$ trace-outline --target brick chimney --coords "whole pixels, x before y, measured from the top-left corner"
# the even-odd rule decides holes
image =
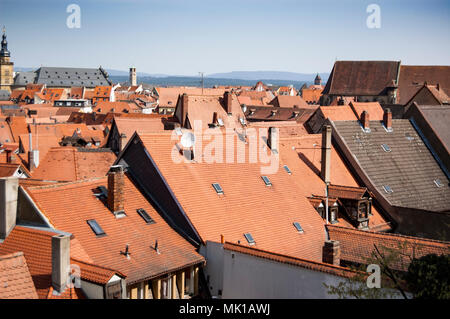
[[[321,167],[320,176],[324,182],[328,185],[330,182],[330,175],[331,153],[331,132],[332,134],[331,126],[327,125],[326,125],[322,127],[322,142],[321,163]]]
[[[228,113],[232,113],[232,95],[229,91],[225,91],[224,96],[224,103],[225,111]]]
[[[370,130],[370,126],[369,121],[370,121],[369,114],[367,111],[363,111],[361,114],[360,119],[361,125],[363,126],[364,130],[368,131]]]
[[[124,148],[126,144],[126,139],[127,137],[125,133],[121,133],[120,137],[119,138],[119,152],[121,152]]]
[[[179,118],[181,127],[185,127],[186,117],[188,113],[188,95],[185,93],[184,93],[181,98],[181,102],[180,104],[181,110],[180,114],[181,118],[180,119]]]
[[[107,200],[108,208],[116,215],[124,212],[124,207],[123,203],[124,201],[123,197],[124,185],[124,173],[122,165],[115,165],[110,168],[108,175],[108,195]]]
[[[0,240],[6,239],[9,234],[15,226],[16,222],[17,211],[18,185],[18,177],[6,177],[4,178],[0,178]]]
[[[385,110],[383,116],[383,123],[385,127],[388,131],[392,131],[392,113],[390,109],[388,108],[386,109]]]
[[[269,127],[268,134],[268,139],[267,141],[268,145],[272,151],[273,152],[278,152],[279,138],[279,129],[275,127]]]
[[[59,235],[52,236],[52,287],[60,293],[64,291],[68,282],[69,277],[70,263],[70,235],[66,234]]]
[[[326,240],[324,245],[323,248],[323,262],[325,263],[332,264],[338,266],[340,265],[340,245],[339,241],[330,240]]]

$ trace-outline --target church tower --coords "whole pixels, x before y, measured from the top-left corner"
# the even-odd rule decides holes
[[[314,84],[317,85],[321,85],[321,78],[319,74],[317,72],[316,78],[315,76]]]
[[[13,64],[10,60],[10,53],[7,48],[6,31],[3,26],[3,31],[1,44],[0,57],[0,90],[4,90],[11,91],[11,85],[13,85]]]

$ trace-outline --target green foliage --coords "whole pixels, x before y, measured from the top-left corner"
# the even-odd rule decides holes
[[[450,299],[450,255],[444,255],[438,256],[434,254],[430,254],[414,260],[410,263],[407,274],[405,275],[405,279],[411,292],[413,293],[414,298],[433,299]]]

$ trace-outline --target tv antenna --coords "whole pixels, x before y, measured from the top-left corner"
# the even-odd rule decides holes
[[[203,96],[204,84],[204,72],[198,72],[201,77],[202,90],[202,94]]]

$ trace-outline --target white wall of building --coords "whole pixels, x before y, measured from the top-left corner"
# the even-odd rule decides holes
[[[223,245],[219,243],[213,242],[208,241],[206,245],[200,247],[199,253],[204,256],[207,261],[204,269],[205,278],[210,280],[208,284],[211,296],[220,298],[219,292],[223,290],[223,267],[224,263],[223,258]]]
[[[324,284],[336,286],[339,282],[346,280],[345,278],[325,273],[287,264],[236,252],[224,250],[223,299],[231,298],[246,299],[244,298],[293,299],[318,298],[322,299],[331,298],[336,298],[337,296],[329,295]]]

